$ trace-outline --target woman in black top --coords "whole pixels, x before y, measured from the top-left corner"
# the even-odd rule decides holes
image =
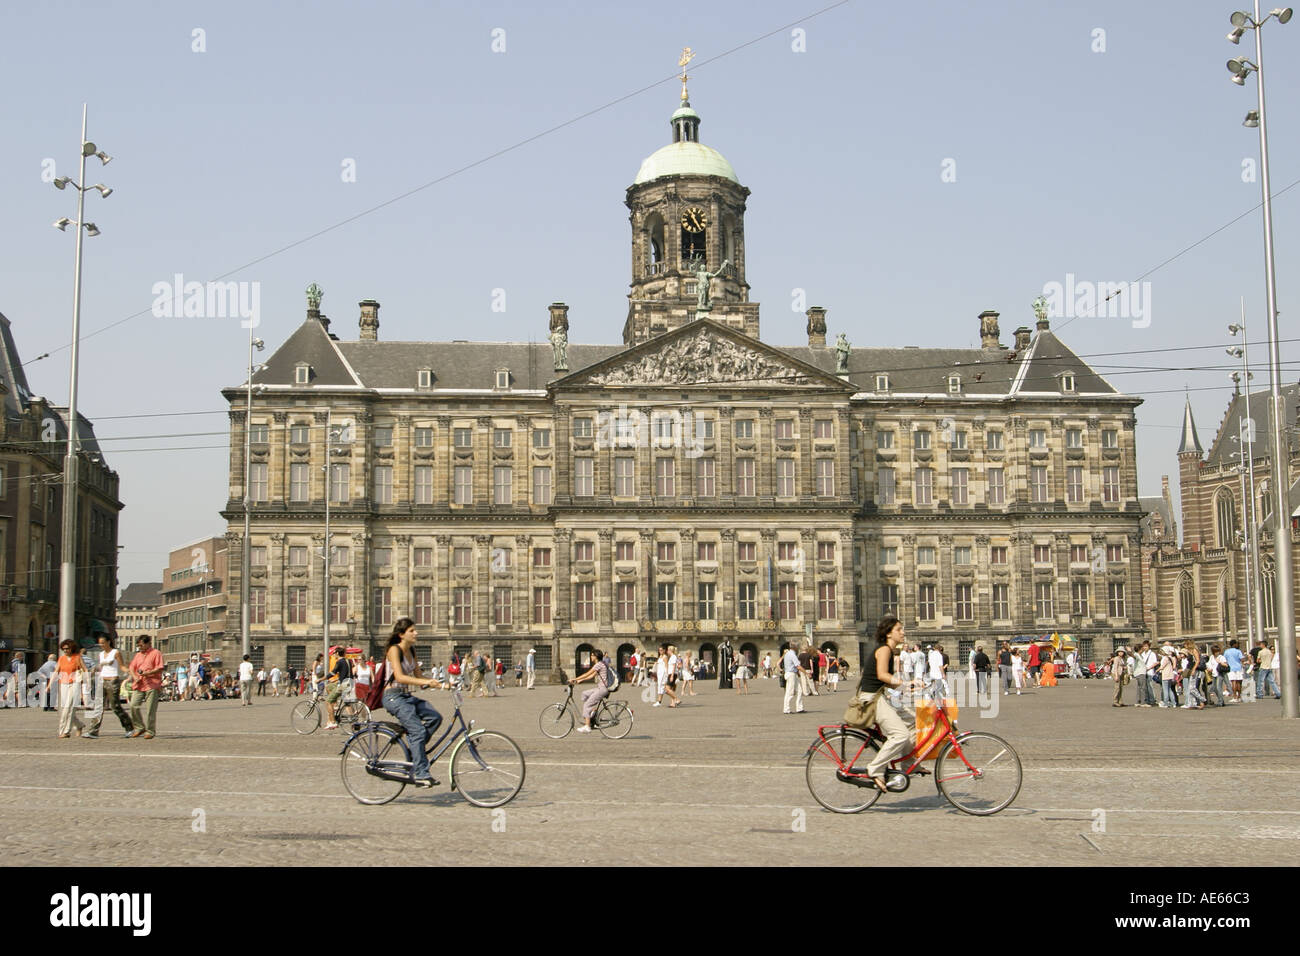
[[[913,745],[913,728],[906,723],[888,701],[887,688],[902,686],[902,678],[894,672],[894,662],[897,649],[904,639],[904,626],[894,615],[886,615],[878,625],[876,635],[877,644],[872,660],[868,661],[859,685],[859,694],[865,698],[873,694],[876,699],[876,721],[887,738],[867,767],[867,772],[879,790],[886,790],[884,772],[891,761],[907,753]]]

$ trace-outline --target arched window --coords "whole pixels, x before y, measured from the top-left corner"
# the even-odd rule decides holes
[[[1265,628],[1276,628],[1275,611],[1275,594],[1276,578],[1274,565],[1272,559],[1264,556],[1261,560],[1262,575],[1261,590],[1259,597],[1263,610],[1264,624]]]
[[[1195,627],[1194,620],[1194,611],[1195,595],[1194,586],[1190,575],[1184,574],[1180,577],[1179,590],[1180,625],[1183,633],[1189,634],[1193,632]]]
[[[646,226],[648,246],[649,264],[655,265],[663,262],[665,257],[664,236],[664,221],[660,213],[656,212],[647,217]]]
[[[1216,526],[1219,547],[1228,548],[1234,547],[1235,521],[1235,507],[1230,493],[1225,489],[1221,489],[1215,497]]]

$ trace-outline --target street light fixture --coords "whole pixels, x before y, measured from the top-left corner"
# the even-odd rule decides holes
[[[1277,524],[1274,537],[1275,561],[1275,606],[1278,637],[1277,651],[1285,662],[1294,660],[1296,649],[1293,590],[1294,586],[1289,497],[1289,449],[1283,444],[1285,409],[1281,393],[1281,368],[1278,336],[1276,279],[1274,258],[1270,176],[1266,127],[1265,89],[1262,71],[1262,26],[1271,18],[1285,25],[1294,14],[1291,8],[1276,8],[1261,18],[1259,0],[1254,0],[1254,16],[1238,11],[1230,17],[1235,32],[1255,29],[1255,56],[1253,63],[1243,57],[1229,60],[1227,66],[1235,83],[1243,85],[1246,76],[1253,71],[1257,81],[1258,109],[1247,115],[1245,126],[1259,129],[1261,164],[1261,181],[1264,235],[1266,294],[1270,376],[1272,485],[1273,509]],[[1294,667],[1281,667],[1282,712],[1285,718],[1300,718],[1300,701],[1297,694],[1297,675]]]
[[[76,583],[78,427],[77,395],[78,387],[83,227],[86,235],[96,236],[100,233],[95,224],[84,222],[84,202],[86,193],[91,187],[85,187],[85,159],[97,154],[95,145],[86,139],[87,109],[83,103],[79,178],[75,182],[69,177],[63,177],[53,182],[57,189],[63,190],[71,184],[78,192],[77,215],[75,221],[63,217],[53,225],[65,232],[67,225],[75,225],[77,235],[74,272],[74,292],[70,371],[70,379],[61,535],[61,564],[59,618],[59,640],[75,637]],[[111,190],[106,191],[100,189],[101,197],[106,197]],[[106,154],[100,158],[107,163]]]
[[[254,365],[253,359],[254,349],[263,350],[265,346],[263,340],[254,337],[250,325],[245,428],[244,457],[244,493],[243,497],[244,513],[241,584],[241,655],[250,655],[250,640],[251,610],[249,605],[251,544],[250,534],[251,518],[251,421],[254,374],[264,369],[264,365]]]

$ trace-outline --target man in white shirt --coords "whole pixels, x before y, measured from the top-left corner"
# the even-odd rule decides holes
[[[526,657],[525,669],[527,680],[526,685],[528,689],[534,689],[536,672],[535,669],[535,648],[530,648]]]
[[[272,687],[272,696],[279,697],[279,685],[282,675],[278,666],[274,666],[270,673],[270,680]]]
[[[804,713],[800,661],[792,645],[786,648],[781,664],[786,682],[783,714]]]
[[[244,655],[243,659],[239,666],[239,675],[241,699],[243,705],[251,706],[252,704],[254,670],[249,655]]]
[[[899,655],[899,662],[902,672],[904,685],[908,683],[914,678],[914,659],[911,646],[905,646]]]
[[[1082,679],[1082,673],[1078,658],[1077,652],[1072,650],[1067,655],[1068,671],[1071,679]]]
[[[950,694],[946,680],[943,654],[938,645],[931,645],[928,657],[928,672],[930,681],[939,683],[938,691],[946,698]]]
[[[1137,686],[1138,707],[1151,707],[1155,700],[1150,681],[1150,671],[1156,666],[1157,656],[1150,648],[1149,642],[1144,641],[1136,655],[1136,661],[1134,667]]]

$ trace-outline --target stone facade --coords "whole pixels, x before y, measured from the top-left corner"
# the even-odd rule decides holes
[[[196,654],[232,668],[240,659],[234,647],[225,646],[226,628],[228,565],[228,543],[225,537],[212,537],[199,540],[172,550],[164,572],[158,618],[159,627],[155,643],[168,664],[185,662]],[[266,573],[264,551],[254,553],[252,572],[254,580]]]

